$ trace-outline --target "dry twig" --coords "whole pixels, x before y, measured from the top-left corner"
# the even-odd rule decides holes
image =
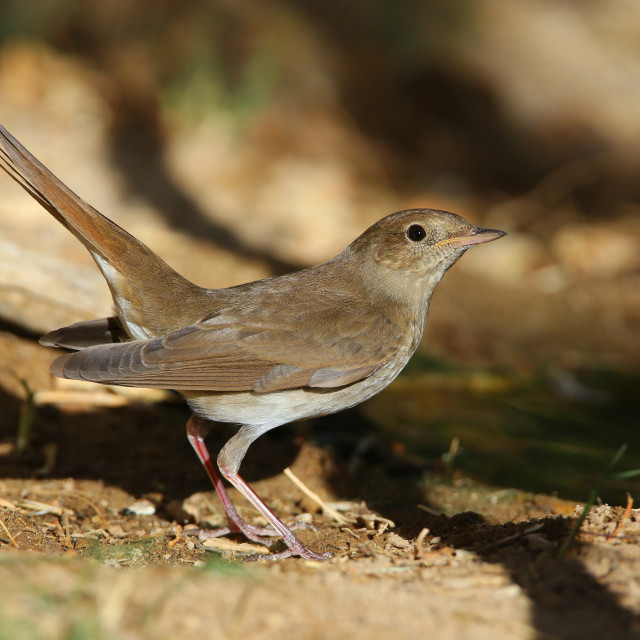
[[[633,499],[631,495],[627,492],[627,504],[622,516],[615,529],[611,535],[607,536],[607,541],[618,537],[618,536],[630,514],[631,510],[633,506]]]
[[[323,511],[335,519],[341,525],[347,524],[350,521],[344,517],[334,509],[332,508],[323,501],[321,497],[310,489],[287,467],[284,470],[284,474],[306,495],[319,505]]]
[[[0,520],[0,524],[8,536],[11,542],[15,548],[19,548],[14,538],[9,530],[5,524],[3,520]]]

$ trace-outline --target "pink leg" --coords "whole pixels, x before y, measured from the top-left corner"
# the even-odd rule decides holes
[[[223,448],[218,457],[218,467],[223,477],[227,480],[262,514],[282,538],[288,549],[279,553],[255,557],[273,560],[295,556],[316,560],[325,560],[331,557],[331,554],[318,554],[308,549],[296,538],[291,529],[284,524],[264,503],[253,490],[239,474],[238,469],[250,444],[266,429],[262,426],[252,427],[244,425],[227,443]]]
[[[194,531],[203,539],[223,536],[232,532],[241,532],[249,539],[267,546],[272,542],[263,537],[279,537],[283,534],[274,527],[258,527],[244,522],[235,508],[232,502],[221,477],[213,464],[204,440],[211,426],[208,422],[192,415],[187,424],[187,436],[199,459],[205,468],[220,499],[229,521],[229,527],[210,530],[198,530]],[[309,528],[307,524],[299,523],[295,528]]]
[[[244,480],[236,473],[231,472],[221,465],[220,470],[224,477],[240,491],[243,495],[270,523],[282,538],[288,548],[286,551],[262,556],[256,556],[255,559],[264,559],[275,560],[294,556],[298,556],[306,559],[321,560],[325,560],[331,557],[331,554],[319,554],[310,550],[301,543],[295,536],[289,527],[286,526],[264,503]]]
[[[280,536],[279,532],[270,527],[259,527],[247,524],[240,517],[232,502],[220,475],[214,466],[207,448],[204,442],[204,438],[210,429],[210,424],[192,415],[187,424],[187,437],[208,474],[219,497],[229,521],[230,527],[211,530],[201,530],[199,534],[201,538],[214,537],[219,537],[232,532],[241,532],[249,539],[267,545],[271,542],[261,536]]]

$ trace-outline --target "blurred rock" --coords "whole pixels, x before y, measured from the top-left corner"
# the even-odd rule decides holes
[[[156,514],[156,506],[150,501],[146,499],[143,499],[136,501],[124,508],[125,512],[140,516],[148,516]]]
[[[640,267],[640,236],[629,233],[628,229],[617,228],[610,224],[603,223],[587,225],[574,225],[565,227],[556,233],[552,241],[552,249],[556,258],[568,271],[585,276],[603,278],[609,278],[633,271]]]
[[[531,274],[530,279],[531,284],[539,291],[546,294],[551,294],[559,292],[566,288],[569,283],[568,279],[563,269],[556,264],[552,264],[537,270]]]
[[[479,78],[483,76],[498,96],[510,117],[538,135],[553,151],[562,153],[562,145],[580,145],[590,134],[615,146],[627,147],[638,143],[637,132],[640,127],[640,4],[622,1],[578,3],[561,3],[542,0],[514,3],[496,0],[476,2],[472,16],[473,26],[467,40],[460,39],[449,54],[467,67],[467,72]]]
[[[537,240],[523,234],[515,232],[508,235],[506,241],[485,247],[481,252],[472,251],[460,261],[460,268],[492,279],[503,284],[518,285],[529,274],[545,262],[546,252],[542,244]]]
[[[39,334],[85,319],[110,314],[110,297],[103,279],[97,269],[90,270],[70,264],[42,250],[37,251],[0,239],[0,317],[17,325]]]

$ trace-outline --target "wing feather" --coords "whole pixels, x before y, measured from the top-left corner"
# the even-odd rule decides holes
[[[309,311],[296,319],[268,318],[252,323],[243,322],[233,310],[218,312],[214,317],[155,339],[90,347],[58,358],[52,365],[54,375],[116,385],[189,390],[265,392],[304,387],[330,388],[347,385],[369,376],[385,364],[406,342],[402,328],[379,313],[372,318],[373,310],[361,305],[357,313],[350,309],[332,310],[333,322],[326,323],[326,312]]]

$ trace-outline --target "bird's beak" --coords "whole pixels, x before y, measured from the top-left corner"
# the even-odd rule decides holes
[[[436,246],[440,246],[448,244],[453,244],[459,247],[465,247],[488,242],[498,239],[506,235],[506,232],[500,230],[480,228],[481,227],[473,227],[463,235],[450,237],[437,243]]]

